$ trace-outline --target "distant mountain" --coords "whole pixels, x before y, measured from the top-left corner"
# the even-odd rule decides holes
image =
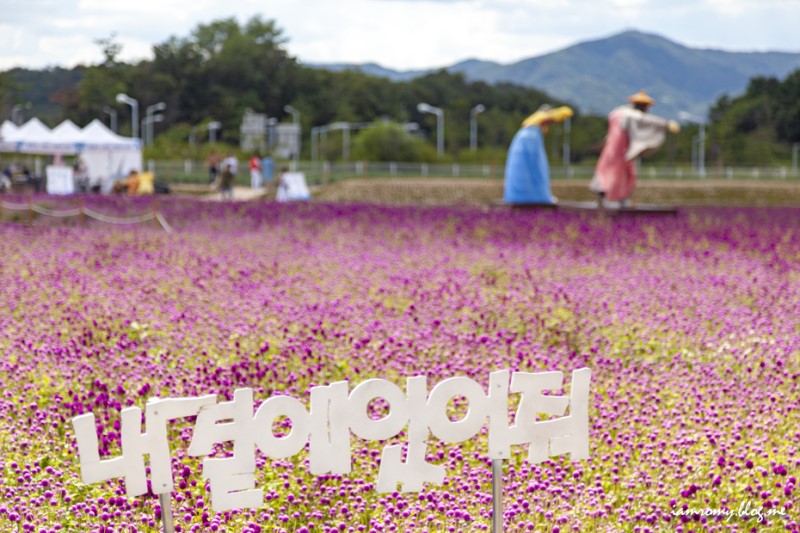
[[[394,81],[408,81],[425,75],[432,70],[421,70],[399,71],[385,68],[375,63],[355,64],[305,64],[303,65],[313,69],[329,70],[333,72],[350,71],[356,71],[373,76],[387,78]]]
[[[643,88],[657,100],[652,112],[675,119],[682,109],[703,117],[711,105],[723,94],[735,96],[744,92],[751,77],[770,76],[781,78],[800,67],[800,53],[772,52],[731,52],[687,47],[660,36],[636,31],[627,31],[607,38],[579,43],[559,51],[505,65],[494,62],[471,59],[450,66],[445,70],[462,73],[470,80],[492,83],[509,82],[541,90],[556,98],[571,102],[582,112],[604,114],[625,101],[627,96]],[[433,70],[397,72],[374,64],[364,65],[316,65],[320,68],[343,70],[349,68],[398,81],[412,79]]]

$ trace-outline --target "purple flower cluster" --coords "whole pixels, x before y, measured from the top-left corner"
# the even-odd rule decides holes
[[[126,498],[122,480],[88,486],[81,483],[71,417],[93,411],[102,456],[120,455],[120,409],[154,397],[181,397],[215,393],[229,400],[236,388],[253,387],[257,403],[276,393],[306,399],[310,387],[345,379],[354,384],[375,376],[403,385],[405,376],[427,374],[430,384],[461,374],[486,384],[491,370],[565,371],[587,366],[593,370],[590,410],[591,459],[574,464],[561,457],[533,466],[521,448],[504,465],[504,523],[507,531],[620,531],[641,533],[665,531],[798,531],[800,454],[800,209],[688,209],[673,217],[604,218],[578,213],[310,204],[231,203],[165,197],[157,207],[175,231],[168,234],[155,223],[130,227],[36,219],[32,225],[0,224],[0,380],[0,531],[153,531],[162,514],[156,497]],[[172,495],[176,529],[183,532],[225,531],[331,533],[336,532],[490,531],[491,520],[491,467],[486,458],[486,433],[458,446],[430,440],[427,459],[447,468],[446,484],[415,493],[377,494],[373,488],[383,444],[354,439],[351,475],[310,476],[306,451],[286,461],[257,457],[256,484],[266,495],[261,509],[213,513],[200,459],[186,456],[193,420],[178,420],[170,425],[176,491]],[[133,215],[153,209],[148,199],[86,198],[96,212]],[[680,514],[680,509],[739,509],[745,506],[777,511],[760,523],[754,518]],[[74,199],[43,199],[52,208],[73,206]],[[231,445],[220,445],[214,455],[230,453]]]

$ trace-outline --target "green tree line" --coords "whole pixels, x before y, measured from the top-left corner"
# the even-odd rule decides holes
[[[775,78],[758,77],[752,78],[744,94],[735,98],[723,95],[712,107],[709,114],[711,122],[710,135],[715,150],[713,154],[718,165],[757,164],[770,164],[786,160],[792,148],[800,142],[800,69],[790,74],[782,81]]]
[[[141,118],[147,105],[165,101],[164,121],[155,125],[156,141],[148,150],[148,156],[170,158],[202,156],[208,144],[189,144],[189,138],[206,139],[206,125],[213,120],[222,124],[217,139],[231,146],[238,146],[240,122],[247,108],[287,122],[291,120],[284,107],[290,105],[298,111],[304,136],[302,157],[310,157],[308,134],[313,127],[339,122],[383,124],[381,128],[371,128],[357,135],[353,156],[373,160],[438,160],[498,162],[504,158],[508,145],[523,119],[543,104],[562,105],[566,103],[541,91],[508,83],[491,85],[442,70],[405,82],[396,82],[355,71],[333,72],[304,66],[286,51],[284,34],[274,21],[255,16],[240,25],[233,17],[199,25],[185,37],[174,36],[153,47],[153,59],[133,64],[117,61],[121,48],[114,36],[96,41],[105,57],[101,64],[40,71],[16,69],[0,73],[0,104],[9,117],[12,106],[31,101],[35,114],[52,125],[66,118],[82,125],[116,111],[120,133],[130,133],[131,108],[114,100],[118,93],[127,93],[139,101]],[[800,141],[800,70],[784,80],[754,78],[745,94],[735,98],[723,95],[710,111],[707,131],[709,160],[724,164],[768,164],[788,159],[792,144]],[[568,135],[572,163],[593,162],[602,146],[606,128],[606,117],[581,114],[578,107]],[[653,157],[667,166],[689,161],[697,126],[690,126]],[[420,101],[445,110],[445,156],[436,155],[437,117],[417,111]],[[563,161],[564,127],[553,127],[547,139],[551,162]],[[486,110],[478,116],[478,151],[470,151],[470,111],[480,103]],[[322,158],[334,160],[343,156],[340,143],[332,135],[319,147]],[[399,125],[417,122],[419,138],[412,136]]]

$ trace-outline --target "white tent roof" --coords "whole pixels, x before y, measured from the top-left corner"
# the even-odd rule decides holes
[[[34,117],[18,128],[16,132],[10,132],[7,137],[4,136],[5,145],[4,147],[16,152],[27,153],[41,153],[50,154],[59,153],[63,154],[73,152],[69,144],[62,146],[54,144],[52,137],[52,131],[36,117]]]
[[[100,148],[100,147],[119,148],[125,147],[139,149],[139,143],[138,139],[123,137],[113,132],[98,119],[94,119],[81,131],[80,142],[87,147]]]
[[[14,140],[18,141],[23,140],[29,140],[33,142],[44,142],[48,140],[51,132],[51,130],[37,118],[34,117],[18,128],[17,133],[7,140]]]
[[[0,140],[7,140],[8,137],[16,134],[19,129],[19,127],[11,121],[5,120],[0,127]]]
[[[0,125],[0,152],[5,152],[16,151],[16,143],[7,140],[9,136],[12,136],[16,134],[19,128],[13,123],[7,120]]]
[[[140,143],[138,139],[122,137],[114,133],[96,118],[82,129],[67,119],[52,130],[51,130],[37,118],[33,118],[19,128],[6,121],[3,126],[0,149],[8,151],[27,153],[50,154],[69,154],[80,153],[86,150],[140,150]]]
[[[70,120],[65,120],[51,131],[51,136],[50,138],[52,142],[72,142],[79,137],[81,133],[81,129]]]

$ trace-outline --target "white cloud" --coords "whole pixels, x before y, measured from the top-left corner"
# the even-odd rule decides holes
[[[17,28],[11,25],[4,24],[0,24],[0,49],[5,50],[17,50],[21,48],[23,43],[24,32],[21,28]]]
[[[748,3],[741,0],[707,0],[708,5],[712,10],[721,14],[739,16],[748,8],[752,8],[752,6],[747,6]]]
[[[80,35],[60,37],[40,37],[37,42],[37,48],[40,53],[46,57],[59,57],[71,64],[82,63],[99,62],[102,57],[98,46],[93,43],[91,39]]]
[[[173,36],[186,37],[198,25],[233,16],[242,23],[254,15],[274,21],[288,39],[287,50],[305,63],[331,62],[358,63],[373,61],[396,70],[442,67],[470,57],[507,63],[549,52],[582,41],[605,37],[626,29],[638,29],[659,34],[685,44],[733,50],[774,50],[799,51],[796,24],[800,17],[799,0],[593,0],[268,0],[135,0],[131,2],[112,2],[108,0],[2,0],[2,23],[10,28],[0,32],[0,70],[19,64],[34,68],[55,64],[69,67],[76,62],[99,62],[103,56],[93,40],[115,34],[124,47],[119,58],[129,61],[150,57],[153,46]]]

